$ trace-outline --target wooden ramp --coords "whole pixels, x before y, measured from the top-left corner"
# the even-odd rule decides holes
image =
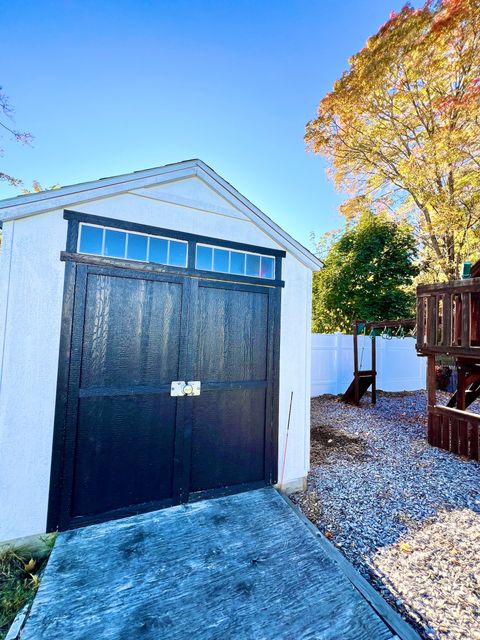
[[[418,635],[374,592],[373,599],[366,595],[348,572],[358,575],[344,558],[347,568],[329,554],[336,551],[325,538],[320,539],[276,490],[268,488],[176,507],[62,533],[58,537],[20,640],[88,639],[103,640],[161,639],[180,640],[260,639],[265,640],[300,639],[345,640],[418,640]]]
[[[357,404],[373,383],[374,381],[374,375],[375,375],[373,371],[361,371],[357,374],[358,378],[358,398],[355,397],[355,377],[344,394],[342,395],[341,400],[346,403],[353,404]]]

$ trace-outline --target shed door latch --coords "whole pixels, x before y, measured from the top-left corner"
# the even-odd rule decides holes
[[[170,394],[172,397],[185,396],[199,396],[201,391],[201,381],[172,381]]]

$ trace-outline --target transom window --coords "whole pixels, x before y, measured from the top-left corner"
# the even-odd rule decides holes
[[[275,279],[275,262],[273,257],[264,255],[240,251],[226,249],[209,245],[197,244],[196,251],[196,268],[198,269],[231,274],[271,279]]]
[[[146,233],[81,222],[79,229],[77,252],[84,254],[161,264],[176,267],[186,268],[188,264],[188,241],[175,239]],[[275,280],[275,258],[270,255],[224,248],[218,246],[194,242],[195,266],[198,270]]]
[[[79,235],[78,252],[80,253],[148,262],[180,267],[187,267],[188,242],[146,234],[81,223]]]

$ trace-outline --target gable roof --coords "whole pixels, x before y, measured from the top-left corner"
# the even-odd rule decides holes
[[[145,187],[157,186],[163,183],[197,176],[205,182],[222,197],[228,201],[276,242],[295,256],[306,266],[315,271],[321,267],[320,261],[310,252],[240,193],[210,167],[197,158],[159,167],[68,186],[42,192],[18,196],[0,201],[0,222],[18,219],[93,200],[121,194]]]

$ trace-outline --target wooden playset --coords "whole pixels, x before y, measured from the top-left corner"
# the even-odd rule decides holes
[[[343,402],[359,405],[361,399],[371,387],[371,402],[376,404],[376,337],[380,335],[385,338],[416,336],[416,348],[419,356],[427,356],[427,365],[428,443],[475,460],[480,460],[480,414],[468,411],[468,407],[480,396],[480,260],[471,267],[468,263],[462,280],[445,283],[418,285],[417,290],[417,318],[388,321],[354,321],[353,329],[354,378],[342,398]],[[437,356],[449,356],[453,361],[457,374],[456,389],[446,405],[437,404],[436,360]],[[371,337],[371,369],[362,370],[364,343],[359,353],[359,335]]]
[[[427,356],[428,438],[430,444],[479,461],[479,450],[480,414],[466,410],[480,395],[480,260],[471,269],[467,278],[442,284],[421,285],[417,287],[417,350],[420,356]],[[453,357],[457,373],[457,381],[456,390],[445,407],[437,403],[435,358],[440,355]]]

